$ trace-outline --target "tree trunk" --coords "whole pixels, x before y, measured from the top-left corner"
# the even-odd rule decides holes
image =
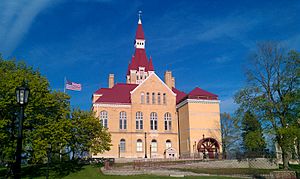
[[[289,159],[290,159],[288,151],[286,149],[282,148],[282,153],[283,167],[284,170],[288,170],[289,168]]]

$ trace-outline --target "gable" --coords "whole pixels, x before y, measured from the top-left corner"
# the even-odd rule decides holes
[[[156,87],[150,85],[159,85],[160,90],[161,89],[165,89],[169,91],[169,93],[173,95],[174,96],[176,96],[176,93],[175,93],[160,79],[155,73],[154,71],[151,75],[138,86],[132,91],[129,93],[133,94],[136,92],[134,91],[142,90],[139,88],[143,88],[142,89],[146,87],[150,88],[154,87],[154,88]]]
[[[163,94],[166,94],[170,104],[172,103],[176,103],[176,95],[160,78],[154,73],[153,73],[137,87],[132,91],[131,90],[131,95],[132,103],[135,103],[140,104],[141,102],[141,96],[143,93],[146,98],[146,94],[149,93],[150,99],[151,100],[152,98],[152,94],[153,92],[157,99],[157,96],[160,95],[162,100],[163,96]],[[151,104],[152,102],[150,100],[150,102]]]

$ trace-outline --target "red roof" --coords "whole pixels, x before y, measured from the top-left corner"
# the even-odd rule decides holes
[[[111,88],[102,88],[96,91],[95,94],[102,94],[102,96],[94,103],[121,103],[130,104],[131,102],[131,96],[130,92],[138,86],[137,84],[128,84],[118,83]]]
[[[187,94],[173,87],[172,90],[173,92],[177,94],[176,97],[176,104],[178,104],[186,99],[197,99],[214,100],[218,100],[218,96],[214,94],[204,90],[198,87],[194,88],[191,92]]]
[[[142,24],[138,24],[137,30],[136,33],[136,39],[140,39],[144,40],[145,39],[144,36],[144,32],[142,26]]]
[[[216,100],[218,99],[218,96],[214,94],[204,90],[198,87],[197,87],[191,91],[188,95],[188,99],[201,99]]]
[[[98,90],[93,93],[95,94],[102,94],[111,89],[109,88],[102,88],[98,89]]]
[[[152,58],[151,56],[149,62],[148,67],[148,71],[154,71],[153,62],[152,63]]]
[[[183,100],[187,95],[187,94],[173,87],[172,86],[172,90],[176,95],[176,104],[177,104]]]
[[[140,49],[136,48],[135,51],[134,58],[133,56],[133,61],[131,63],[131,69],[134,69],[138,70],[138,67],[144,67],[146,68],[145,71],[149,71],[147,70],[148,66],[148,60],[146,54],[145,49]]]

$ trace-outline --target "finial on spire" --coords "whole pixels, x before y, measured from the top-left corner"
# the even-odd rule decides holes
[[[139,21],[138,19],[138,24],[142,24],[141,21],[141,19],[142,11],[139,11],[138,13]]]

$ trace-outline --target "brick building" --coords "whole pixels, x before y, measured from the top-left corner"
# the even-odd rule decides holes
[[[114,83],[114,74],[109,74],[108,82],[109,82],[108,88],[101,88],[94,92],[92,100],[92,109],[96,114],[103,126],[107,127],[111,134],[112,140],[112,145],[111,150],[102,154],[92,154],[94,158],[100,157],[121,158],[168,158],[189,157],[195,155],[213,158],[217,157],[221,149],[220,110],[218,96],[197,87],[187,94],[175,88],[175,79],[170,71],[165,71],[164,81],[157,76],[155,72],[151,56],[148,60],[145,49],[145,39],[141,19],[139,19],[135,39],[135,52],[128,67],[126,78],[126,83]]]

